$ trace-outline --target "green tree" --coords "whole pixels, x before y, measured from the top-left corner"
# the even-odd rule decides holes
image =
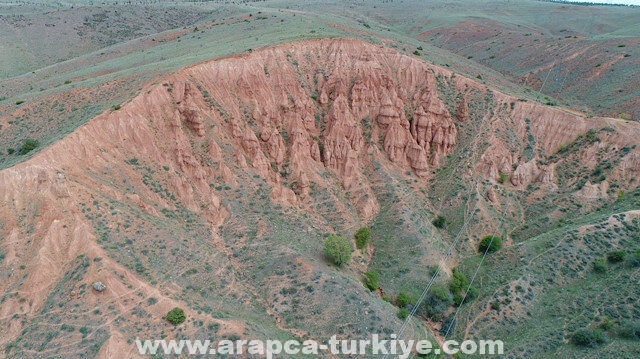
[[[371,234],[371,230],[367,227],[363,227],[359,229],[358,229],[355,234],[356,244],[357,249],[361,249],[365,247],[366,247],[369,242]]]
[[[440,215],[438,215],[432,222],[433,225],[437,228],[444,228],[446,225],[447,220],[446,219],[444,216]]]
[[[365,273],[364,285],[369,289],[369,290],[374,291],[378,289],[378,285],[379,273],[374,270],[370,270]]]
[[[616,250],[618,251],[613,251],[608,253],[607,256],[607,260],[612,263],[616,263],[624,261],[626,254],[626,252],[622,250]]]
[[[481,241],[479,247],[479,252],[484,253],[488,248],[488,252],[494,252],[500,249],[502,244],[502,238],[495,236],[488,235],[490,236],[485,236]]]
[[[175,326],[176,326],[182,323],[186,320],[186,316],[183,309],[176,307],[171,310],[168,313],[166,317],[167,321],[168,321]]]
[[[324,252],[325,256],[329,258],[335,264],[339,266],[349,261],[351,257],[351,245],[349,241],[345,238],[341,236],[335,235],[330,235],[326,240],[324,246]]]

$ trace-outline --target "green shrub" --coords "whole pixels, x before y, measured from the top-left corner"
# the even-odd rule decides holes
[[[15,151],[15,149],[13,148],[7,148],[7,154],[10,155],[14,153]]]
[[[606,258],[599,258],[593,262],[593,268],[594,272],[599,273],[606,273],[608,269],[606,260],[604,259]]]
[[[612,263],[616,263],[624,261],[626,254],[626,252],[622,250],[616,250],[618,251],[613,251],[608,253],[607,256],[607,260]]]
[[[631,256],[630,257],[628,261],[628,265],[633,268],[638,267],[640,267],[640,249],[639,249]]]
[[[585,347],[594,348],[599,346],[607,342],[607,338],[602,330],[592,329],[580,329],[573,333],[571,338],[571,342],[576,345]]]
[[[629,321],[625,322],[621,325],[620,332],[620,336],[624,338],[637,340],[640,341],[640,320],[637,320],[633,321]]]
[[[341,236],[334,235],[330,235],[325,242],[324,247],[324,252],[325,256],[331,260],[335,264],[339,266],[349,261],[351,257],[351,245],[349,241],[345,238]]]
[[[20,149],[19,155],[24,155],[30,152],[39,146],[39,144],[38,140],[28,138],[23,140],[23,144],[21,149]]]
[[[505,173],[500,171],[499,174],[498,182],[501,184],[504,184],[508,178],[508,175]]]
[[[378,284],[379,274],[378,272],[374,270],[370,270],[365,273],[365,277],[364,282],[365,285],[369,290],[374,291],[378,289]]]
[[[437,228],[444,228],[446,225],[447,221],[445,217],[441,215],[438,215],[432,222],[433,225]]]
[[[461,272],[456,268],[454,267],[452,270],[452,278],[450,284],[450,291],[454,294],[466,289],[469,284],[467,277]]]
[[[498,300],[494,300],[496,301],[491,302],[490,307],[491,305],[491,309],[496,311],[500,311],[501,305],[500,307],[500,302]]]
[[[469,289],[466,294],[465,299],[465,304],[474,300],[478,297],[479,293],[478,289],[477,289],[474,287],[469,287]]]
[[[176,326],[182,323],[186,320],[186,316],[184,312],[181,308],[176,307],[171,310],[168,313],[166,317],[167,321],[168,321],[175,326]]]
[[[458,293],[454,293],[453,296],[453,303],[454,307],[458,307],[462,302],[464,297],[460,294]]]
[[[404,291],[400,291],[397,296],[396,299],[396,305],[401,308],[405,308],[408,305],[413,303],[413,299],[408,293]]]
[[[490,252],[494,252],[498,251],[501,247],[502,243],[502,238],[495,236],[494,236],[488,235],[490,236],[485,236],[481,241],[479,247],[479,252],[483,253],[483,252],[487,251]]]
[[[357,249],[361,249],[365,247],[366,247],[369,242],[371,234],[371,230],[367,227],[363,227],[359,229],[358,229],[355,234],[356,244]]]
[[[404,320],[408,317],[409,313],[409,312],[406,308],[402,307],[398,309],[397,315],[399,319]]]
[[[434,286],[430,291],[425,298],[423,305],[423,309],[426,315],[438,321],[441,320],[442,314],[446,312],[453,303],[453,296],[448,291],[446,287],[442,286]]]
[[[60,328],[62,331],[73,332],[75,329],[76,328],[72,325],[62,324]]]

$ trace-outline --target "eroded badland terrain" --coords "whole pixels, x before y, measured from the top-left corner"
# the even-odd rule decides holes
[[[5,357],[82,357],[121,358],[138,357],[134,339],[292,339],[365,338],[373,333],[391,335],[402,326],[403,293],[411,307],[433,277],[435,282],[403,336],[415,339],[503,339],[507,357],[637,357],[640,353],[640,251],[640,124],[627,118],[637,112],[637,95],[611,105],[611,112],[627,114],[621,118],[583,102],[576,111],[556,97],[560,92],[538,93],[537,69],[518,82],[511,67],[502,74],[459,54],[460,34],[476,33],[464,43],[487,42],[487,30],[464,23],[457,30],[392,28],[402,36],[375,28],[392,25],[402,5],[383,2],[358,12],[360,4],[327,4],[327,13],[269,2],[265,5],[209,4],[206,12],[141,5],[129,10],[164,17],[168,25],[146,27],[142,16],[129,19],[139,33],[107,35],[109,27],[89,26],[98,12],[101,24],[121,15],[127,6],[66,8],[53,13],[61,19],[77,19],[90,36],[68,60],[59,62],[60,48],[42,50],[48,55],[28,74],[3,78],[0,126],[2,144],[14,151],[3,153],[0,175],[0,346]],[[324,241],[330,234],[344,235],[352,244],[351,261],[337,267],[323,253]],[[484,257],[477,249],[484,236],[502,237],[502,247]],[[46,15],[34,4],[32,13],[3,19],[5,28]],[[183,308],[188,320],[175,327],[164,318],[173,307]],[[363,226],[372,229],[369,243],[358,250],[353,233]],[[568,98],[589,88],[585,78],[571,81]],[[605,337],[585,345],[575,338],[580,330]],[[373,291],[364,286],[365,273],[380,275]],[[289,37],[274,39],[270,35],[283,33],[282,24],[291,26]],[[529,1],[526,6],[559,7],[566,5]],[[638,36],[624,38],[635,55]],[[351,13],[370,14],[380,13],[366,22]],[[32,152],[24,138],[40,140]],[[100,292],[92,286],[98,281],[107,287]],[[465,301],[452,321],[458,303],[466,295]],[[488,27],[505,32],[503,24]],[[631,87],[637,76],[622,85]]]

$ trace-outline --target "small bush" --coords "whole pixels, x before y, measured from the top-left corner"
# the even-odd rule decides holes
[[[379,274],[378,272],[374,270],[370,270],[365,273],[365,277],[364,282],[365,285],[369,290],[374,291],[378,289],[378,284]]]
[[[406,308],[402,307],[398,309],[397,315],[399,319],[404,320],[409,316],[409,312]]]
[[[20,101],[15,101],[17,102],[14,104],[19,105],[25,102],[23,101],[25,100],[18,100]]]
[[[628,265],[633,268],[640,267],[640,249],[638,249],[634,255],[630,256],[630,257],[628,260]]]
[[[452,270],[452,277],[450,285],[450,291],[454,294],[466,289],[469,284],[467,277],[461,272],[456,268],[454,267]]]
[[[356,244],[357,249],[361,249],[367,246],[369,242],[371,234],[371,230],[367,227],[361,227],[363,228],[358,229],[355,234]]]
[[[347,262],[351,259],[351,245],[347,239],[341,236],[334,235],[330,235],[325,242],[324,248],[324,252],[325,256],[331,260],[335,264],[339,266]]]
[[[595,329],[580,329],[573,333],[571,338],[571,342],[576,345],[585,347],[594,348],[599,346],[607,342],[607,338],[603,331]]]
[[[491,309],[496,311],[500,311],[501,306],[499,301],[495,300],[496,301],[491,302]]]
[[[499,174],[498,182],[501,184],[504,184],[508,178],[508,175],[505,173],[500,171]]]
[[[186,316],[184,312],[181,308],[176,307],[171,310],[168,313],[166,317],[167,321],[168,321],[175,326],[176,326],[182,323],[186,320]]]
[[[442,286],[434,286],[430,291],[426,297],[423,303],[423,308],[425,311],[424,313],[429,317],[434,319],[438,321],[442,319],[442,315],[446,312],[453,303],[453,296],[449,292],[446,287]]]
[[[627,253],[622,250],[616,250],[618,251],[613,251],[608,253],[607,256],[607,260],[612,263],[618,263],[624,261],[626,254]]]
[[[60,328],[61,330],[69,332],[73,332],[75,329],[76,328],[72,325],[62,324]]]
[[[593,268],[594,272],[602,274],[607,272],[608,269],[606,260],[604,259],[606,258],[599,258],[593,262]]]
[[[432,223],[436,228],[440,228],[441,229],[445,227],[447,222],[446,218],[444,216],[440,215],[438,215],[432,222]]]
[[[495,252],[499,250],[501,248],[502,240],[500,237],[494,236],[488,235],[490,236],[485,236],[481,241],[479,247],[479,252],[483,253],[486,252]]]
[[[474,287],[469,287],[469,289],[466,294],[465,299],[465,303],[468,303],[474,300],[478,297],[479,293],[478,289],[477,289]]]
[[[14,153],[15,151],[15,149],[13,148],[7,148],[7,154],[10,155]]]
[[[408,305],[413,303],[413,299],[411,297],[408,293],[404,291],[400,291],[397,296],[396,299],[396,305],[401,308],[405,308]]]
[[[624,338],[638,340],[636,341],[640,341],[640,320],[636,320],[634,321],[628,321],[622,324],[621,328],[620,329],[620,336]]]
[[[414,55],[419,56],[421,55],[419,51],[415,50],[413,53]]]
[[[28,138],[23,140],[23,144],[21,149],[20,150],[20,155],[24,155],[30,152],[35,149],[39,146],[39,142],[37,140]]]

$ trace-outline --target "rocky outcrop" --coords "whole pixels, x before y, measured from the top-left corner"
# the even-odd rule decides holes
[[[205,135],[204,124],[201,112],[200,107],[196,102],[193,86],[187,82],[184,89],[183,99],[177,107],[181,117],[196,134],[201,137]]]
[[[468,117],[469,115],[468,111],[468,107],[466,99],[463,96],[458,103],[456,107],[455,117],[456,121],[460,122],[464,122]]]
[[[575,194],[575,196],[580,197],[587,199],[594,199],[607,198],[608,196],[609,183],[606,180],[599,183],[594,184],[589,181],[578,191]]]

